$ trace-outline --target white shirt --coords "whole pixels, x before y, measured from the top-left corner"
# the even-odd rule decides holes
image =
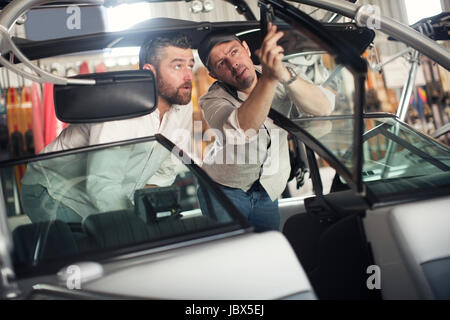
[[[53,141],[49,145],[43,149],[41,153],[45,153],[76,148],[86,146],[126,140],[143,137],[152,136],[158,133],[163,135],[174,143],[177,144],[182,142],[180,134],[173,134],[177,132],[177,127],[192,132],[192,102],[187,105],[180,106],[176,105],[172,106],[164,115],[160,123],[160,113],[158,109],[149,114],[139,117],[124,120],[110,121],[98,123],[82,124],[71,124]]]
[[[33,163],[29,165],[22,181],[24,185],[42,184],[53,198],[71,208],[83,217],[92,213],[117,210],[129,208],[133,203],[134,191],[143,187],[147,184],[166,186],[172,184],[177,174],[176,167],[172,161],[170,151],[155,142],[148,142],[111,148],[100,151],[87,152]],[[185,143],[189,142],[185,135],[180,135],[178,129],[191,133],[192,129],[192,103],[184,106],[173,106],[164,115],[160,123],[160,114],[158,109],[147,115],[130,119],[88,124],[71,124],[50,144],[40,153],[44,153],[143,137],[152,136],[158,133],[163,135],[181,148],[186,148]]]

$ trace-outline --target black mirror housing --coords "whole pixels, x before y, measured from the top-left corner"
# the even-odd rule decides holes
[[[123,71],[87,74],[74,77],[78,79],[95,79],[96,85],[55,85],[54,92],[54,99],[56,116],[60,120],[67,123],[91,123],[127,119],[145,115],[155,111],[157,104],[157,94],[156,81],[152,72],[148,70],[131,70],[127,71]]]

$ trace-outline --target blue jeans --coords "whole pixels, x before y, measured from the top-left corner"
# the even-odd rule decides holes
[[[242,214],[249,220],[250,224],[254,227],[256,232],[261,232],[271,230],[279,231],[280,225],[280,213],[278,205],[278,200],[272,201],[264,188],[260,184],[258,180],[250,189],[246,192],[238,188],[232,188],[217,184],[217,185],[225,194]],[[209,192],[209,196],[214,213],[211,215],[211,206],[208,207],[205,197],[205,193],[203,188],[199,187],[197,192],[200,205],[203,214],[217,219],[218,222],[228,222],[232,220],[226,211]]]
[[[22,206],[23,206],[25,212],[33,223],[39,222],[50,221],[57,219],[66,222],[81,222],[83,218],[73,210],[65,205],[61,202],[57,201],[50,196],[46,188],[39,184],[33,185],[28,185],[22,184],[21,193]]]

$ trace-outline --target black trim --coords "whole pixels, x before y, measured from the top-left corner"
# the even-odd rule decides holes
[[[352,168],[353,172],[352,175],[354,179],[356,186],[356,191],[359,193],[364,193],[365,189],[362,179],[362,173],[364,157],[363,142],[364,124],[363,113],[365,98],[365,81],[366,75],[361,73],[354,74],[355,90],[355,112],[354,117],[353,140],[353,164]]]
[[[156,141],[155,136],[149,136],[147,137],[137,138],[115,142],[101,144],[81,147],[71,149],[52,152],[46,153],[42,153],[35,155],[27,156],[9,160],[1,161],[0,164],[0,168],[8,167],[13,165],[26,164],[31,161],[35,162],[36,161],[46,160],[62,156],[71,155],[77,154],[83,152],[93,151],[105,149],[111,147],[121,146],[135,143]]]
[[[217,80],[211,85],[215,85],[219,86],[233,97],[240,102],[243,103],[243,101],[238,97],[238,93],[237,89],[230,85],[222,81]]]
[[[450,193],[450,187],[447,187],[439,189],[433,189],[428,191],[422,190],[419,191],[409,190],[391,195],[385,196],[384,194],[381,198],[373,195],[374,202],[370,198],[371,209],[375,209],[397,205],[414,202],[423,201],[429,200],[442,197],[448,197]],[[370,185],[367,188],[368,192],[370,189]]]
[[[252,228],[249,222],[239,211],[229,199],[223,192],[209,176],[206,172],[201,169],[184,151],[180,149],[173,143],[167,138],[160,134],[156,134],[155,137],[158,142],[178,157],[182,162],[183,158],[188,158],[189,163],[183,163],[187,166],[199,177],[205,181],[207,181],[210,185],[214,185],[213,192],[217,198],[221,199],[226,210],[229,211],[230,215],[239,222],[242,228],[247,229],[252,229]],[[177,150],[180,152],[173,152]]]
[[[259,28],[259,21],[210,22],[195,22],[186,20],[168,19],[160,19],[162,25],[146,25],[141,23],[140,26],[132,28],[128,30],[116,32],[102,32],[78,36],[40,41],[25,41],[20,38],[12,38],[19,48],[28,59],[32,60],[74,53],[101,50],[107,48],[141,46],[145,40],[153,36],[173,32],[182,32],[191,38],[193,48],[197,48],[203,39],[212,32],[226,32],[234,34],[245,31]]]
[[[354,100],[355,104],[354,117],[353,148],[353,160],[351,177],[346,177],[339,173],[346,181],[351,181],[350,186],[358,192],[364,193],[364,185],[362,181],[362,167],[363,161],[362,136],[364,127],[363,116],[363,110],[365,95],[365,89],[364,84],[367,71],[367,64],[347,41],[341,37],[328,33],[321,23],[313,19],[293,6],[281,0],[261,0],[261,2],[271,5],[274,11],[275,16],[279,17],[297,29],[301,30],[318,43],[320,43],[325,50],[336,55],[336,60],[341,64],[347,67],[353,73],[355,86],[355,96]],[[333,156],[334,160],[338,159]]]
[[[372,207],[373,209],[374,204],[378,202],[380,202],[379,201],[375,193],[368,187],[366,183],[365,182],[366,186],[365,193],[364,199],[365,198],[371,209]]]
[[[95,85],[81,85],[77,84],[57,85],[54,86],[54,105],[56,116],[61,121],[68,123],[94,123],[120,120],[139,117],[152,113],[157,108],[158,102],[158,98],[156,80],[152,71],[148,70],[127,70],[123,71],[118,71],[86,74],[73,77],[73,79],[90,79],[95,80]]]
[[[323,196],[323,186],[316,158],[313,150],[308,147],[306,147],[307,158],[308,160],[310,171],[310,176],[312,180],[313,184],[313,189],[316,196]]]
[[[397,118],[397,116],[395,114],[382,112],[376,113],[378,112],[374,112],[370,113],[363,113],[363,117],[366,118],[370,119],[373,118]]]
[[[215,22],[195,22],[187,20],[172,19],[166,18],[155,18],[142,22],[127,30],[115,32],[100,32],[78,36],[37,41],[33,41],[13,36],[13,40],[23,53],[31,60],[81,52],[101,50],[107,48],[141,46],[145,40],[157,34],[176,32],[182,32],[192,38],[192,42],[193,48],[197,48],[203,39],[212,32],[225,33],[232,33],[234,34],[251,30],[255,30],[253,34],[248,33],[240,36],[241,40],[245,40],[253,51],[260,47],[261,43],[260,32],[260,22],[254,19],[247,21]],[[322,26],[331,39],[338,35],[345,39],[349,39],[348,44],[355,52],[364,51],[370,39],[369,34],[371,30],[358,27],[354,24],[348,23],[324,23]],[[286,28],[283,24],[280,28]],[[356,38],[357,37],[356,41],[350,42]],[[20,62],[15,58],[16,63]]]
[[[303,29],[303,31],[307,33],[310,38],[315,40],[323,45],[325,50],[336,54],[338,62],[348,67],[353,71],[357,73],[367,73],[367,64],[354,49],[350,43],[341,37],[337,37],[327,32],[323,25],[295,7],[281,0],[261,0],[261,2],[271,4],[274,10],[275,15],[287,22],[297,29]]]
[[[31,290],[25,297],[26,300],[32,300],[34,295],[42,295],[51,298],[59,297],[60,298],[82,300],[139,300],[144,299],[139,297],[103,293],[92,291],[84,290],[71,290],[63,287],[47,284],[38,284],[33,286]],[[151,299],[158,299],[153,297]],[[150,299],[146,297],[145,299]]]

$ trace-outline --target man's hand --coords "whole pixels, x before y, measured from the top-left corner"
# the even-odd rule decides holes
[[[268,33],[264,39],[261,48],[254,52],[259,57],[262,68],[262,74],[257,83],[248,97],[238,110],[237,115],[240,128],[244,130],[252,129],[258,131],[267,117],[274,97],[277,84],[281,80],[290,80],[290,74],[282,62],[284,55],[284,51],[282,47],[277,44],[278,40],[283,36],[283,32],[277,32],[277,27],[269,22],[268,29]]]
[[[262,77],[271,80],[277,80],[275,81],[285,80],[286,81],[290,79],[290,74],[284,65],[282,61],[284,54],[284,49],[276,43],[283,37],[284,33],[280,31],[277,32],[277,26],[270,23],[268,25],[268,32],[262,43],[261,48],[255,51],[255,53],[258,57],[262,66]]]
[[[277,30],[277,26],[270,23],[268,25],[268,32],[263,41],[261,48],[254,52],[258,57],[262,66],[261,82],[277,82],[281,80],[288,81],[291,79],[291,75],[282,61],[284,54],[284,49],[276,43],[283,37],[284,33]],[[315,85],[306,81],[299,77],[286,88],[290,92],[295,104],[300,112],[317,116],[322,116],[329,115],[332,111],[334,103],[331,103],[323,92]],[[257,126],[251,126],[254,128]]]

